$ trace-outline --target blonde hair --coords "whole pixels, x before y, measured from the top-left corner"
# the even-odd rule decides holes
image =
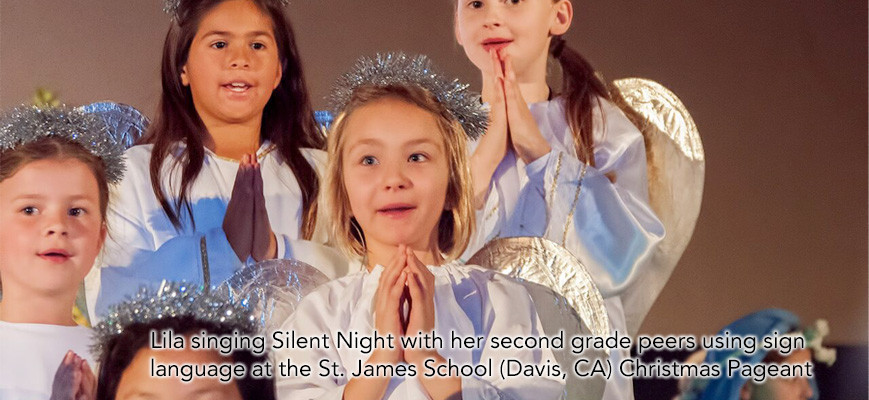
[[[474,218],[470,172],[467,162],[466,135],[461,125],[429,91],[415,85],[393,85],[384,86],[364,86],[356,89],[343,112],[337,116],[328,137],[329,162],[324,187],[324,209],[330,211],[328,227],[333,243],[352,258],[365,256],[365,238],[361,228],[352,216],[342,170],[346,128],[348,119],[354,111],[363,106],[387,98],[401,100],[431,113],[435,117],[444,142],[449,169],[449,176],[444,210],[438,223],[438,249],[445,257],[445,261],[451,261],[459,257],[467,247],[474,228]]]

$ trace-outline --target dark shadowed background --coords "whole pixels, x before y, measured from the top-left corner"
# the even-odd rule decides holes
[[[679,95],[693,115],[701,133],[708,161],[703,208],[693,240],[644,324],[642,333],[708,334],[747,312],[771,306],[792,309],[806,321],[827,317],[831,328],[829,342],[839,345],[866,345],[867,337],[867,130],[867,3],[860,1],[767,0],[763,1],[734,0],[725,2],[674,0],[575,0],[576,17],[567,42],[578,49],[609,79],[638,76],[656,80]],[[152,116],[158,99],[160,50],[169,23],[159,0],[96,1],[2,0],[0,7],[0,106],[7,108],[30,100],[37,86],[54,90],[62,102],[77,105],[103,99],[132,104]],[[479,88],[479,75],[453,40],[452,7],[448,0],[420,1],[293,0],[289,8],[315,105],[320,109],[331,82],[360,56],[390,50],[429,54],[442,68]]]

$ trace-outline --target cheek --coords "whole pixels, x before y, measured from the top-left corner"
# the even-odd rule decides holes
[[[79,222],[76,227],[79,233],[79,237],[83,247],[89,251],[99,251],[102,245],[104,231],[102,221],[98,218],[86,218]]]
[[[449,182],[448,176],[440,173],[434,176],[428,176],[424,184],[427,189],[427,196],[438,209],[443,209],[443,207],[446,203],[446,199]],[[446,171],[446,166],[442,169],[438,169],[438,171]]]
[[[24,246],[28,244],[33,243],[38,239],[38,231],[36,228],[37,224],[32,221],[27,221],[17,215],[8,218],[4,218],[4,229],[0,230],[0,257],[4,257],[11,252],[18,250],[24,250]]]
[[[370,193],[370,189],[366,187],[365,183],[370,181],[372,177],[366,177],[361,174],[348,172],[344,176],[344,187],[351,215],[357,215],[362,211],[365,205],[368,191]]]

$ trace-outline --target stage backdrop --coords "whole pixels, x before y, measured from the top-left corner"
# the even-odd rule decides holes
[[[794,310],[806,321],[821,317],[829,319],[833,344],[866,344],[867,336],[867,11],[865,1],[822,2],[806,0],[702,2],[685,0],[575,0],[576,18],[566,39],[610,79],[638,76],[657,80],[679,95],[693,115],[701,133],[707,156],[705,199],[694,239],[644,324],[642,332],[708,334],[741,315],[760,308],[775,306]],[[133,105],[153,116],[159,92],[160,51],[168,23],[159,0],[104,1],[2,0],[0,7],[0,106],[6,108],[30,100],[37,86],[54,90],[61,100],[73,105],[109,99]],[[293,0],[289,7],[315,106],[320,107],[332,81],[361,55],[388,50],[428,54],[446,70],[479,88],[479,76],[453,39],[452,6],[448,0],[421,1]]]

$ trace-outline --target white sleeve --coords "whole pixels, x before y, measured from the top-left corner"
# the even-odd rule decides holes
[[[600,158],[596,149],[597,168],[590,166],[563,151],[555,150],[547,157],[544,174],[529,174],[529,182],[520,194],[511,226],[515,228],[512,236],[533,236],[544,237],[563,245],[588,267],[604,297],[619,296],[624,307],[629,331],[634,334],[672,271],[673,266],[652,265],[651,261],[655,249],[664,237],[664,227],[649,204],[645,148],[642,135],[621,113],[609,112],[605,134],[606,142],[600,143]]]
[[[107,214],[107,224],[109,231],[100,261],[99,279],[90,282],[99,284],[98,289],[89,288],[88,293],[99,293],[98,296],[88,296],[89,302],[95,302],[95,317],[104,315],[109,306],[133,294],[143,285],[153,286],[164,280],[185,280],[192,283],[205,283],[207,274],[208,281],[216,285],[229,277],[242,266],[221,228],[210,229],[204,233],[182,234],[160,244],[153,223],[167,223],[165,218],[156,218],[148,214],[163,213],[151,189],[148,169],[128,164],[128,173],[124,180],[112,189],[112,201]]]
[[[311,399],[326,400],[341,400],[347,383],[349,374],[342,361],[331,335],[332,328],[341,329],[337,324],[341,316],[334,306],[337,302],[337,294],[343,290],[336,290],[332,284],[327,284],[302,299],[297,309],[281,327],[281,332],[294,332],[296,336],[318,336],[329,335],[329,348],[319,347],[304,349],[291,348],[291,346],[284,346],[275,350],[276,389],[277,397],[283,400],[307,400]],[[281,376],[279,366],[280,362],[290,362],[295,365],[310,365],[312,370],[311,376]],[[336,375],[320,376],[319,363],[324,359],[342,364]]]
[[[503,275],[487,271],[483,274],[491,278],[482,285],[478,284],[483,301],[482,326],[487,342],[480,357],[480,363],[491,360],[496,371],[503,361],[510,359],[518,361],[522,365],[558,365],[551,349],[492,349],[490,341],[495,337],[513,337],[544,336],[543,328],[530,295],[522,285]],[[521,376],[502,377],[498,372],[495,376],[482,378],[470,377],[462,377],[462,399],[501,399],[504,393],[512,399],[544,400],[560,398],[565,388],[565,381],[559,378],[548,376],[533,377]],[[473,280],[479,281],[479,276]]]

